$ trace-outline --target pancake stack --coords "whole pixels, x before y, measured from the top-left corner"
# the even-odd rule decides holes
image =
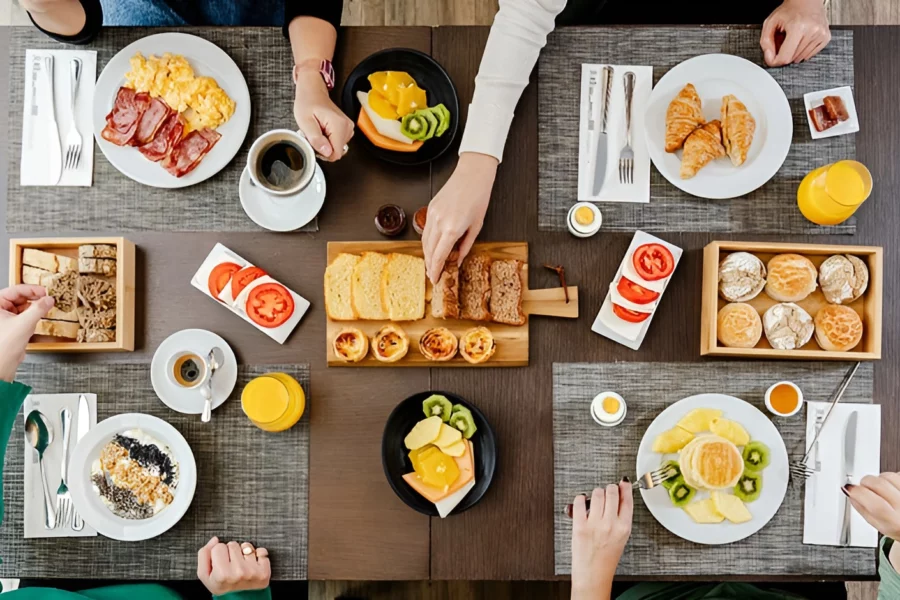
[[[739,482],[744,470],[744,464],[742,455],[735,444],[717,435],[698,436],[687,444],[682,450],[679,457],[679,465],[686,483],[692,487],[704,490],[723,490],[732,488]]]

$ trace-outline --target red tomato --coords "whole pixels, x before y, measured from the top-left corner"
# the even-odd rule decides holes
[[[263,283],[250,291],[246,307],[247,314],[254,323],[266,328],[275,328],[286,322],[293,314],[295,306],[291,293],[282,285],[275,283]]]
[[[633,265],[639,276],[648,281],[653,281],[663,279],[671,275],[674,269],[674,259],[672,253],[664,245],[653,243],[649,243],[638,247],[633,254]]]
[[[639,323],[647,319],[650,315],[650,313],[645,313],[631,310],[613,303],[612,305],[614,314],[623,320],[632,323]]]
[[[237,264],[228,262],[217,265],[212,271],[208,280],[208,286],[210,293],[218,300],[218,296],[235,273],[239,271],[241,267]]]
[[[659,292],[647,289],[630,280],[623,276],[620,279],[617,285],[617,290],[620,295],[627,300],[636,304],[648,304],[654,301],[660,296]]]
[[[254,266],[250,266],[242,269],[235,274],[232,279],[232,298],[237,299],[242,290],[253,281],[267,274],[260,268]]]

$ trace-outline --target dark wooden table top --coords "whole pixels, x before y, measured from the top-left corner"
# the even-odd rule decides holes
[[[632,235],[602,233],[588,242],[564,233],[537,232],[537,93],[532,84],[520,102],[481,238],[498,241],[529,241],[531,263],[564,263],[571,284],[579,286],[581,317],[576,321],[533,319],[530,367],[513,369],[327,369],[322,283],[327,240],[380,240],[371,222],[377,207],[390,200],[412,212],[427,203],[449,177],[457,160],[453,151],[430,166],[396,169],[357,150],[336,164],[324,166],[330,189],[317,234],[134,233],[126,236],[138,245],[137,349],[133,354],[94,356],[38,356],[28,360],[83,361],[149,361],[157,345],[171,333],[187,327],[207,328],[224,335],[244,363],[308,362],[311,366],[311,400],[309,574],[311,579],[553,579],[552,362],[651,361],[699,361],[701,250],[710,240],[735,238],[716,234],[673,234],[664,237],[685,249],[682,263],[640,352],[633,352],[591,332],[590,325]],[[875,369],[875,400],[883,405],[882,468],[900,471],[900,409],[898,280],[900,213],[900,123],[895,117],[900,71],[891,68],[900,52],[900,27],[855,27],[855,97],[861,124],[857,145],[858,159],[870,167],[875,183],[873,195],[859,212],[858,235],[789,240],[885,246],[885,264],[883,359]],[[394,496],[383,475],[380,458],[381,425],[397,401],[427,388],[456,392],[481,407],[497,432],[500,450],[497,476],[486,498],[471,511],[443,520],[424,517],[407,508]],[[280,346],[224,311],[212,311],[188,283],[199,261],[218,240],[270,272],[312,302],[312,308],[286,345]],[[406,28],[345,28],[341,33],[336,63],[340,83],[360,59],[381,48],[410,47],[427,52],[446,68],[458,88],[464,113],[471,97],[488,27]],[[0,144],[0,214],[5,214],[8,147]],[[0,109],[8,103],[8,59],[0,61]],[[553,274],[533,268],[531,287],[549,287],[557,283]],[[8,28],[0,28],[0,57],[9,55]],[[6,282],[7,261],[0,260],[0,282]],[[0,242],[5,256],[9,236],[3,227]],[[8,123],[0,118],[0,140],[7,137]]]

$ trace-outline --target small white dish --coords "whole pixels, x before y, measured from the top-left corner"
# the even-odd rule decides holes
[[[578,202],[571,207],[567,216],[567,225],[570,233],[576,237],[583,238],[588,238],[598,233],[602,225],[602,213],[596,205],[590,202]],[[594,213],[594,222],[587,226],[583,226],[576,223],[574,219],[575,211],[582,207],[587,207]]]
[[[805,112],[806,118],[812,139],[821,139],[858,132],[860,128],[851,86],[844,86],[827,90],[812,92],[804,94]],[[816,130],[809,115],[809,110],[822,105],[826,96],[839,96],[843,101],[849,115],[849,119],[821,132]]]
[[[237,381],[238,365],[235,354],[226,341],[215,333],[199,329],[186,329],[173,334],[160,344],[155,353],[151,365],[151,380],[154,390],[161,401],[173,410],[185,414],[202,414],[205,400],[199,386],[187,388],[176,385],[169,376],[167,372],[171,357],[180,352],[185,351],[191,352],[205,358],[213,347],[219,347],[225,353],[225,363],[216,370],[212,380],[212,410],[216,409],[226,401],[233,391]]]
[[[768,410],[774,415],[780,417],[790,417],[795,415],[800,411],[803,406],[804,400],[803,394],[800,388],[792,382],[786,381],[782,381],[776,383],[769,387],[765,393],[765,404]],[[794,389],[798,397],[797,407],[789,413],[782,413],[775,410],[771,403],[771,395],[774,389],[781,385],[787,385]]]
[[[244,168],[240,178],[239,193],[241,204],[245,212],[253,222],[267,230],[278,232],[287,232],[296,230],[312,221],[319,213],[325,201],[326,185],[324,173],[317,162],[315,173],[307,187],[297,194],[286,196],[275,196],[254,185],[250,177],[248,167]]]
[[[606,391],[599,394],[594,398],[590,406],[591,415],[595,422],[602,426],[609,427],[613,427],[622,423],[627,415],[627,404],[622,396],[612,391]],[[618,403],[619,408],[613,416],[611,420],[604,420],[602,415],[610,415],[603,409],[603,401],[609,397],[615,399]]]

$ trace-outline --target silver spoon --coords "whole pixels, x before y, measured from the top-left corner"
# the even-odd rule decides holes
[[[25,428],[26,436],[28,441],[38,454],[45,506],[45,528],[51,530],[55,528],[56,516],[51,498],[44,467],[43,456],[53,439],[53,431],[46,417],[39,410],[33,410],[27,415]]]
[[[210,370],[210,375],[205,386],[202,390],[205,400],[203,412],[200,420],[205,423],[211,421],[212,401],[212,380],[216,370],[223,366],[225,360],[223,351],[219,347],[215,347],[210,350],[207,359],[207,363]]]

